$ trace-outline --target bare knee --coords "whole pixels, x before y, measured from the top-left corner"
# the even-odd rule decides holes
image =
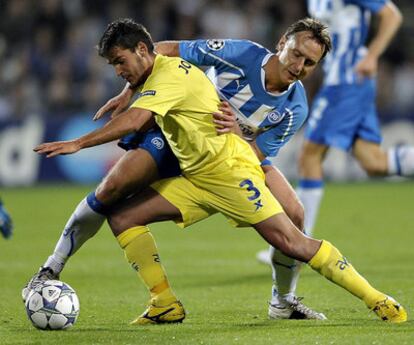
[[[115,202],[122,197],[122,189],[118,180],[109,175],[100,183],[96,190],[95,194],[98,200],[107,205]]]
[[[357,139],[353,147],[353,154],[360,164],[362,168],[366,171],[369,176],[382,176],[387,175],[388,171],[388,157],[386,152],[376,143],[368,142],[361,139]]]
[[[306,236],[302,233],[294,226],[289,218],[284,214],[278,214],[254,226],[256,229],[267,242],[274,247],[279,249],[282,253],[288,256],[301,261],[308,262],[314,255],[319,247],[319,242]]]
[[[270,190],[274,197],[278,200],[286,214],[295,225],[297,227],[302,231],[304,224],[304,209],[302,204],[300,200],[295,191],[288,181],[284,176],[277,168],[270,166],[263,166],[262,168],[265,173],[265,177],[266,185]]]
[[[322,164],[326,154],[328,150],[327,146],[316,144],[306,141],[300,153],[298,162],[300,175],[307,178],[321,178],[323,173],[322,170]]]

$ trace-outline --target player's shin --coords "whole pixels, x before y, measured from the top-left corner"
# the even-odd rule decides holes
[[[178,300],[170,287],[166,274],[163,267],[160,262],[158,251],[153,237],[146,226],[138,226],[129,229],[117,236],[117,240],[124,251],[127,259],[131,266],[135,269],[149,291],[151,295],[151,304],[158,306],[166,306]]]
[[[284,300],[295,295],[295,292],[299,275],[300,267],[301,263],[292,258],[285,255],[277,249],[271,246],[270,251],[271,263],[273,272],[273,276],[274,284],[271,304],[280,304],[280,299]]]
[[[308,236],[312,236],[315,223],[316,223],[318,213],[320,206],[321,201],[323,197],[324,188],[324,184],[322,180],[301,179],[297,188],[296,187],[296,192],[298,196],[303,204],[305,213],[304,222],[305,222],[304,227]]]
[[[47,260],[43,266],[44,267],[50,267],[57,276],[63,269],[65,264],[71,255],[73,255],[86,241],[95,235],[102,225],[106,218],[104,214],[103,206],[97,201],[94,193],[92,192],[84,199],[79,203],[66,224],[52,255]]]
[[[323,240],[319,249],[308,263],[313,269],[325,277],[348,291],[365,302],[366,305],[370,308],[374,308],[377,302],[386,297],[387,296],[375,289],[360,275],[340,252],[330,243],[324,240]]]

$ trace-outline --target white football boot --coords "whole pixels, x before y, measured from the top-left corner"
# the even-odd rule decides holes
[[[59,280],[59,274],[55,274],[51,268],[47,267],[40,267],[39,271],[35,274],[33,276],[22,290],[21,295],[22,293],[22,298],[24,303],[25,302],[30,291],[32,290],[38,285],[45,281],[50,280]]]

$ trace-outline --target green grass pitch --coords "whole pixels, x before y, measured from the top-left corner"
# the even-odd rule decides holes
[[[76,289],[81,303],[81,312],[76,325],[68,331],[39,331],[32,327],[27,318],[20,295],[21,288],[51,252],[65,222],[78,202],[91,188],[67,186],[50,186],[22,189],[2,189],[1,195],[14,218],[15,234],[9,242],[0,237],[0,344],[159,344],[290,344],[294,345],[309,344],[386,344],[414,344],[414,324],[410,319],[414,314],[414,182],[393,183],[373,182],[354,184],[328,184],[315,236],[332,241],[374,286],[398,299],[406,308],[409,314],[409,322],[399,325],[382,323],[361,302],[345,291],[323,279],[307,267],[303,269],[297,293],[305,298],[304,302],[327,315],[329,321],[272,321],[267,319],[267,305],[270,295],[271,281],[270,268],[255,262],[255,252],[266,247],[253,229],[232,229],[222,216],[215,216],[184,231],[169,222],[151,226],[173,287],[186,308],[188,314],[184,324],[139,327],[127,325],[129,321],[143,311],[148,299],[147,293],[133,271],[127,264],[119,247],[106,226],[70,260],[61,278]]]

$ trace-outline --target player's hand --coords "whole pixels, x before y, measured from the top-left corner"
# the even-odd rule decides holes
[[[236,125],[237,127],[236,117],[228,103],[224,101],[222,101],[219,107],[219,112],[214,112],[213,115],[213,122],[215,123],[216,127],[216,131],[220,134],[232,132],[234,132],[235,128]]]
[[[131,98],[134,93],[134,91],[126,87],[120,94],[112,98],[103,105],[96,113],[93,118],[94,122],[95,121],[103,117],[105,113],[112,111],[111,118],[115,117],[125,110],[128,106]]]
[[[375,57],[369,54],[368,54],[356,65],[355,70],[360,80],[362,80],[365,78],[370,78],[374,77],[377,73],[378,67],[378,59]]]
[[[49,158],[59,155],[71,154],[78,152],[81,148],[79,144],[75,139],[70,141],[61,141],[55,142],[43,143],[39,145],[33,149],[36,153],[41,154],[46,154],[46,157]]]

